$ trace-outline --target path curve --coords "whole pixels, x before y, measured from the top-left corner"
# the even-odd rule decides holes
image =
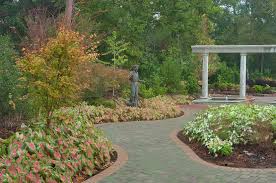
[[[179,118],[159,121],[145,121],[137,122],[115,123],[98,125],[98,127],[102,129],[112,142],[124,148],[128,154],[128,160],[124,166],[114,173],[98,182],[101,183],[276,183],[276,172],[264,172],[251,170],[245,171],[236,171],[209,167],[203,164],[193,160],[170,138],[170,134],[176,129],[182,128],[184,123],[193,119],[195,113],[199,112],[199,111],[202,106],[197,105],[193,105],[188,107],[184,107],[185,115]]]

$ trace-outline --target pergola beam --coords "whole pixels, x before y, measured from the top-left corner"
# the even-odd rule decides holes
[[[192,46],[192,52],[195,53],[276,53],[276,45],[194,45],[196,46]]]

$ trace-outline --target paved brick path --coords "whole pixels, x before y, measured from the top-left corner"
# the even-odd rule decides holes
[[[243,171],[241,172],[208,167],[192,160],[171,140],[169,136],[172,131],[183,126],[184,122],[192,119],[194,113],[198,111],[198,109],[190,107],[185,116],[180,118],[161,121],[149,122],[134,122],[111,124],[105,124],[100,126],[113,143],[122,146],[128,153],[128,163],[112,175],[104,179],[99,183],[227,183],[276,183],[276,172]]]

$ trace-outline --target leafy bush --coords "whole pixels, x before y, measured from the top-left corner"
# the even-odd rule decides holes
[[[139,94],[144,98],[149,99],[147,98],[152,98],[156,96],[153,88],[149,87],[151,88],[147,88],[144,84],[141,84],[139,90]]]
[[[61,110],[55,111],[51,119],[53,122],[51,128],[48,127],[45,120],[37,121],[31,126],[23,130],[18,132],[7,140],[1,140],[0,161],[0,167],[1,171],[0,176],[0,182],[72,182],[72,179],[78,174],[87,175],[91,176],[95,171],[103,168],[110,160],[111,144],[103,135],[102,131],[94,127],[93,121],[92,121],[77,108],[72,108],[65,110]]]
[[[140,87],[139,93],[142,97],[146,98],[150,98],[155,97],[161,95],[166,95],[164,94],[168,93],[168,88],[163,85],[163,83],[162,79],[159,75],[155,74],[154,73],[146,82],[141,84]]]
[[[84,37],[79,35],[79,33],[64,29],[60,29],[56,37],[57,38],[50,39],[49,42],[38,51],[34,52],[28,51],[25,52],[25,56],[16,63],[23,75],[21,79],[23,82],[24,87],[28,88],[28,96],[34,105],[34,107],[43,112],[49,117],[53,110],[65,105],[71,104],[73,102],[78,98],[78,93],[81,87],[77,81],[78,69],[81,64],[95,59],[97,55],[94,51],[94,47],[90,45],[86,47]]]
[[[189,76],[188,77],[188,78],[185,84],[186,90],[188,93],[189,94],[194,94],[198,93],[199,89],[200,89],[197,78],[195,76],[191,75]]]
[[[239,71],[237,67],[233,67],[229,68],[226,64],[227,63],[221,63],[217,71],[214,76],[215,77],[210,78],[211,82],[216,83],[238,83],[239,81]]]
[[[259,85],[255,85],[252,87],[255,92],[258,93],[264,93],[268,92],[271,88],[269,85],[263,86]]]
[[[239,85],[235,84],[239,82],[239,72],[237,68],[238,67],[234,67],[230,68],[225,64],[227,63],[221,63],[219,68],[215,74],[210,78],[210,82],[214,88],[214,89],[225,90],[237,90],[239,89]]]
[[[161,72],[162,81],[163,85],[167,88],[169,94],[170,93],[181,93],[183,89],[183,88],[181,84],[182,77],[181,75],[183,70],[180,63],[176,61],[169,57],[161,66],[160,70]]]
[[[211,87],[217,90],[217,89],[220,90],[224,90],[222,91],[226,90],[228,91],[235,90],[235,91],[239,90],[239,86],[238,84],[228,83],[219,82],[212,84]]]
[[[15,111],[16,105],[16,100],[19,96],[19,92],[17,86],[17,80],[19,76],[18,70],[17,69],[15,65],[15,59],[16,53],[12,44],[8,36],[0,36],[0,116],[4,116],[9,114]]]
[[[116,104],[113,100],[109,99],[101,98],[97,98],[99,99],[95,99],[90,105],[99,106],[104,106],[104,107],[113,109],[116,108]]]
[[[265,72],[255,71],[251,73],[250,74],[250,79],[254,80],[258,79],[271,80],[272,80],[272,73],[270,69],[266,69],[263,71]]]
[[[110,93],[114,88],[116,94],[121,94],[123,90],[123,88],[129,84],[129,82],[128,78],[129,72],[125,70],[121,69],[116,69],[115,71],[112,67],[97,63],[87,63],[82,65],[81,71],[79,74],[79,83],[84,83],[83,86],[86,86],[85,87],[82,93],[83,99],[89,103],[93,103],[95,99],[104,97],[110,95]]]
[[[274,106],[243,105],[229,105],[227,106],[213,107],[202,113],[197,116],[196,119],[186,124],[184,128],[184,132],[191,139],[197,140],[207,147],[212,154],[230,155],[232,151],[233,145],[239,144],[254,143],[262,144],[267,143],[271,143],[275,135],[275,131],[273,132],[272,126],[276,118],[276,107]]]

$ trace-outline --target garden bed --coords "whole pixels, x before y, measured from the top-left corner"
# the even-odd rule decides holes
[[[51,124],[47,125],[46,120],[43,118],[34,121],[24,128],[16,132],[6,139],[0,139],[0,182],[71,182],[78,175],[84,175],[91,176],[110,165],[112,146],[111,142],[105,137],[102,131],[94,126],[93,121],[89,119],[81,112],[76,109],[72,109],[66,111],[56,110],[51,118]]]
[[[179,138],[185,143],[189,145],[202,159],[213,162],[219,165],[234,167],[253,168],[272,168],[276,167],[276,107],[271,105],[236,104],[238,105],[224,105],[216,107],[212,107],[207,110],[200,113],[196,116],[194,120],[186,123],[182,132],[183,135],[179,134]]]
[[[207,148],[200,143],[194,140],[190,141],[188,137],[183,134],[183,131],[180,131],[177,135],[177,136],[181,141],[187,145],[202,159],[208,162],[213,163],[217,165],[230,167],[245,168],[276,168],[276,149],[275,145],[270,144],[266,145],[238,145],[234,147],[235,150],[231,156],[218,156],[216,157],[210,154]]]
[[[180,105],[189,104],[190,102],[190,98],[186,96],[158,96],[156,97],[142,100],[139,105],[139,107],[130,107],[126,105],[126,101],[122,99],[116,100],[116,108],[110,108],[103,106],[91,106],[83,103],[75,107],[69,107],[61,108],[61,110],[65,112],[74,108],[78,108],[78,111],[82,111],[94,124],[108,123],[113,122],[118,122],[141,121],[147,121],[160,120],[179,117],[185,114],[181,109]]]

